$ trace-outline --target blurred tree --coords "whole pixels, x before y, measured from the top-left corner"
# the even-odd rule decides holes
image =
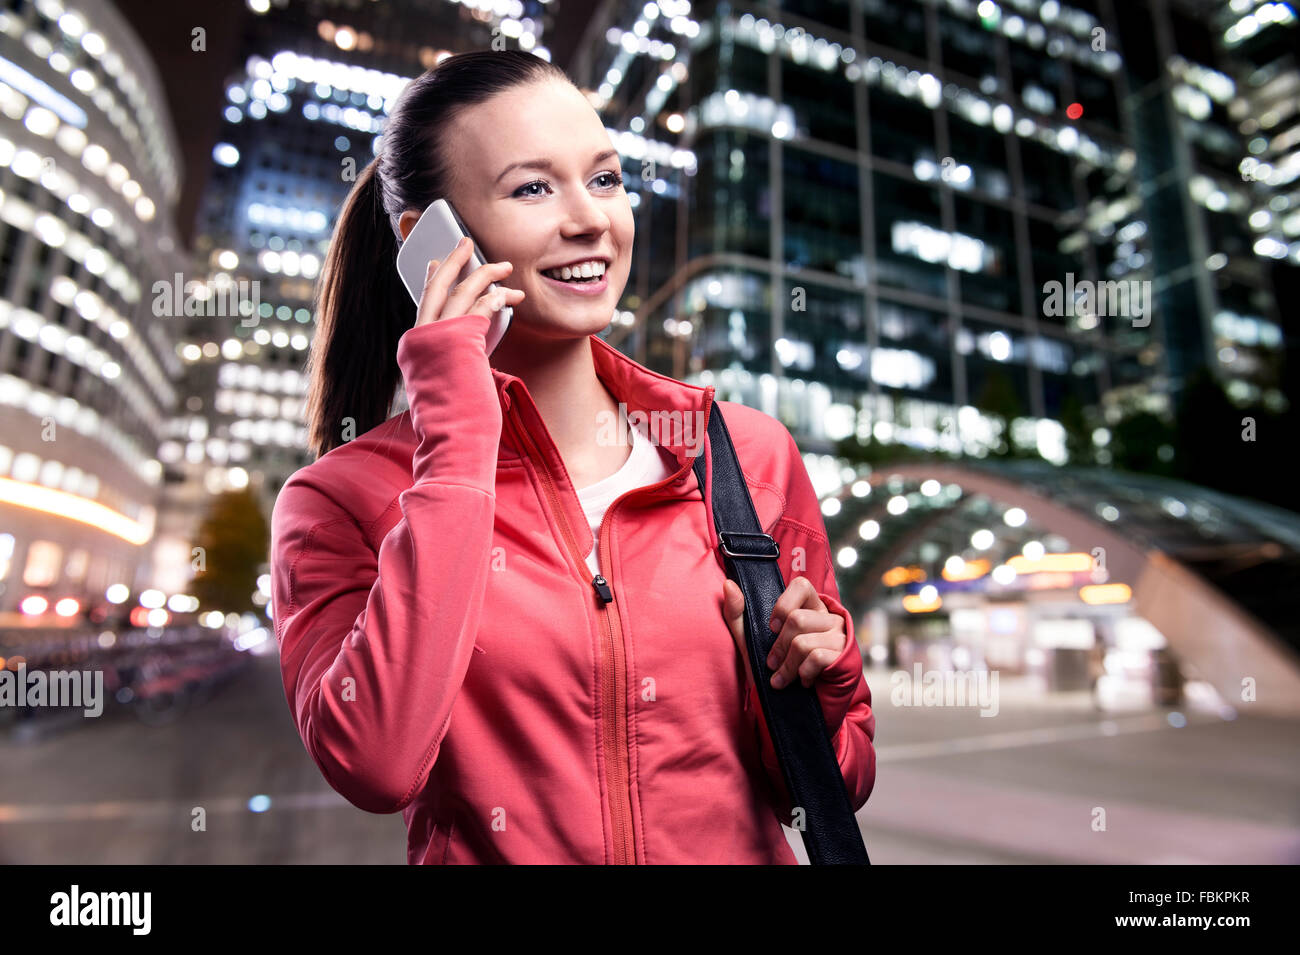
[[[992,455],[999,457],[1015,456],[1019,451],[1011,436],[1011,422],[1026,415],[1026,410],[1009,375],[1000,369],[994,368],[988,372],[978,395],[972,403],[978,408],[1001,422],[1001,440]]]
[[[1092,430],[1088,424],[1083,403],[1074,394],[1066,394],[1062,400],[1060,422],[1066,434],[1066,447],[1070,465],[1085,466],[1095,463],[1095,450],[1092,438]]]
[[[1114,467],[1136,472],[1169,476],[1174,472],[1173,458],[1175,434],[1174,427],[1159,416],[1149,411],[1138,411],[1125,417],[1111,429],[1110,447]]]
[[[199,530],[197,544],[202,549],[195,562],[200,568],[193,581],[192,592],[200,601],[200,609],[239,613],[260,611],[252,601],[260,568],[267,560],[269,545],[268,525],[256,495],[250,486],[217,496]]]
[[[1293,510],[1300,510],[1292,486],[1294,427],[1294,411],[1277,415],[1261,405],[1240,406],[1235,404],[1208,370],[1201,369],[1189,378],[1180,404],[1175,433],[1175,459],[1173,473],[1184,480],[1228,493],[1267,502]]]
[[[1227,470],[1232,467],[1233,456],[1227,453],[1230,441],[1240,442],[1237,431],[1231,428],[1235,410],[1223,390],[1206,369],[1202,368],[1189,377],[1183,390],[1177,417],[1176,438],[1176,472],[1184,479],[1211,487],[1223,488]]]

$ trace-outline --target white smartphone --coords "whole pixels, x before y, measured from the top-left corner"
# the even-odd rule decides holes
[[[422,295],[429,262],[434,259],[443,260],[453,251],[461,238],[468,235],[468,231],[448,201],[440,198],[432,203],[424,212],[398,251],[397,269],[409,293],[418,306]],[[487,355],[491,355],[505,334],[512,315],[512,308],[507,306],[492,316],[485,342]],[[485,260],[481,254],[478,245],[474,243],[470,260],[456,279],[452,286],[466,279],[473,270],[483,265]],[[497,285],[493,282],[488,289],[496,289]]]

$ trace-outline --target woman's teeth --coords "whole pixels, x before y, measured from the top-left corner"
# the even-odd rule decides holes
[[[561,281],[590,282],[598,281],[605,274],[605,264],[601,262],[587,262],[575,267],[564,267],[557,269],[543,270],[542,274]]]

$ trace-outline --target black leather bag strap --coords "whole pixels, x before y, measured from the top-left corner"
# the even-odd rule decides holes
[[[769,683],[774,671],[767,669],[766,658],[777,638],[768,625],[776,602],[786,587],[777,562],[779,547],[770,535],[763,533],[746,486],[720,409],[715,401],[711,407],[707,428],[712,468],[712,513],[728,576],[741,588],[745,599],[745,637],[757,693],[793,805],[804,809],[803,839],[811,864],[870,864],[861,832],[857,824],[815,689],[804,687],[799,680],[777,691]],[[698,455],[693,467],[702,492],[707,488],[705,454]]]

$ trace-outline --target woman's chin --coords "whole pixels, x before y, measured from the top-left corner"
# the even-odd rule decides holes
[[[521,312],[520,308],[515,309],[512,322],[523,322],[528,328],[541,337],[561,337],[596,334],[606,328],[613,319],[618,299],[613,293],[586,299],[575,296],[573,301],[565,302],[546,301],[544,308],[531,312]]]
[[[582,338],[602,332],[613,320],[613,308],[605,308],[593,302],[576,304],[573,308],[561,311],[550,307],[543,312],[525,312],[515,308],[503,345],[512,340],[517,343],[525,339],[533,341],[555,341],[574,338]]]

